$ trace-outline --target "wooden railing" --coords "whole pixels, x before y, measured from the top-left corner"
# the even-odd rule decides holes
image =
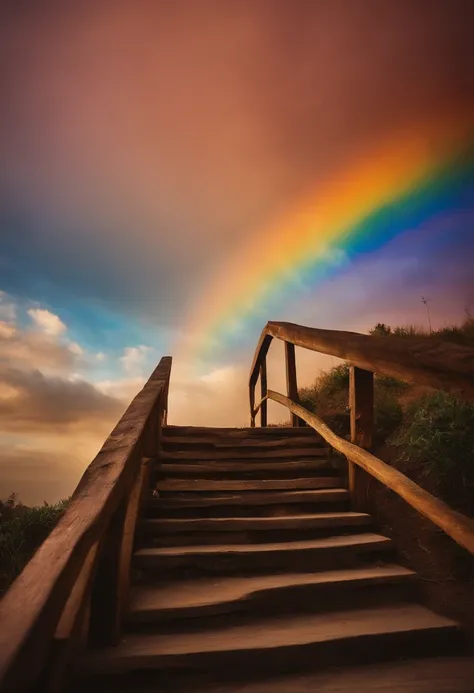
[[[142,390],[135,398],[83,476],[58,524],[0,602],[0,693],[21,693],[33,690],[48,693],[59,692],[63,676],[78,649],[85,645],[100,646],[116,643],[120,639],[122,617],[128,596],[131,557],[136,520],[145,493],[149,485],[150,458],[157,456],[161,427],[166,421],[171,358],[164,357]]]
[[[348,459],[348,484],[353,510],[367,510],[369,479],[373,477],[405,499],[409,504],[443,530],[460,545],[474,555],[474,520],[453,510],[443,502],[420,487],[403,474],[370,453],[374,424],[374,373],[397,377],[407,381],[426,385],[449,392],[468,400],[474,399],[474,349],[427,338],[413,339],[364,335],[350,332],[323,330],[280,322],[268,322],[259,340],[250,373],[249,383],[251,426],[255,426],[255,417],[260,409],[262,427],[267,425],[267,403],[270,399],[287,407],[291,413],[291,421],[294,426],[304,422],[311,426],[335,449]],[[349,363],[349,402],[351,443],[338,436],[318,417],[300,405],[298,401],[294,346],[298,346],[344,359]],[[287,379],[287,396],[268,389],[267,380],[266,357],[273,337],[284,341]],[[261,383],[261,400],[255,404],[255,388],[260,375]]]

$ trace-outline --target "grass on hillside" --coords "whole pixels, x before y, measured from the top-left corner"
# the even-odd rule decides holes
[[[376,336],[388,337],[392,336],[401,337],[421,337],[455,343],[461,345],[470,346],[474,346],[474,319],[467,310],[466,317],[460,325],[445,326],[436,330],[428,331],[413,325],[401,326],[392,327],[383,323],[379,323],[369,331],[369,334]]]
[[[387,444],[396,449],[395,461],[407,462],[429,480],[429,486],[441,497],[454,507],[474,516],[474,403],[460,401],[457,397],[438,391],[429,391],[391,377],[375,375],[375,419],[374,442],[375,447]],[[342,364],[321,375],[312,386],[301,389],[299,393],[301,404],[321,417],[339,434],[349,436],[348,396],[349,384],[349,368],[347,364]],[[445,327],[430,333],[413,326],[391,327],[380,322],[369,333],[386,338],[393,336],[438,339],[468,346],[474,346],[474,318],[468,315],[460,326]]]
[[[13,493],[8,501],[0,505],[0,594],[7,589],[52,530],[63,512],[67,504],[67,499],[53,505],[45,504],[41,506],[29,508],[19,504],[16,496]]]

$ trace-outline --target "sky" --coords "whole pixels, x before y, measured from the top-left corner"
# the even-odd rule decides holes
[[[15,491],[25,503],[53,502],[70,494],[110,430],[163,354],[174,356],[169,423],[244,426],[248,421],[248,373],[257,339],[267,320],[285,320],[325,328],[366,331],[377,322],[428,326],[423,296],[428,298],[433,327],[459,322],[474,305],[474,87],[473,4],[471,0],[290,0],[82,0],[16,3],[5,0],[0,7],[0,82],[3,97],[0,122],[0,499]],[[336,361],[298,350],[299,383],[304,386]],[[284,388],[281,344],[273,345],[269,357],[269,387]],[[285,411],[271,407],[272,420],[286,419]]]

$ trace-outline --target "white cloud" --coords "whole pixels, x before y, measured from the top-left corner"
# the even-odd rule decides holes
[[[43,332],[52,337],[57,337],[64,333],[68,328],[57,315],[46,309],[32,308],[27,311],[29,315],[37,327],[43,331]]]
[[[124,353],[120,360],[124,369],[128,373],[140,372],[144,364],[146,356],[150,352],[150,347],[142,345],[135,347],[129,347],[125,348]]]
[[[75,342],[71,342],[68,346],[69,349],[74,355],[79,356],[83,355],[84,352],[82,348],[79,344]]]
[[[121,400],[127,406],[136,395],[143,387],[146,381],[146,377],[133,377],[120,380],[106,380],[95,383],[95,387],[101,392],[106,395]]]
[[[102,352],[98,352],[95,356],[95,357],[97,361],[102,362],[105,360],[106,360],[106,355]]]
[[[15,306],[5,292],[0,291],[0,320],[10,322],[14,322],[16,317],[16,310]]]
[[[0,338],[7,339],[8,339],[14,336],[16,332],[16,328],[10,323],[5,321],[0,321]]]

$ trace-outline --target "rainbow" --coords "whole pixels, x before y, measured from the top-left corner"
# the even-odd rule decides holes
[[[190,332],[196,336],[191,356],[204,358],[209,354],[238,342],[250,332],[254,340],[267,319],[278,319],[279,308],[301,292],[307,292],[348,265],[355,256],[378,249],[401,233],[414,229],[451,209],[474,205],[474,118],[464,115],[398,133],[377,146],[364,157],[344,166],[342,170],[293,205],[284,218],[255,233],[252,242],[243,247],[239,255],[218,271],[199,300],[200,309],[195,310]]]

